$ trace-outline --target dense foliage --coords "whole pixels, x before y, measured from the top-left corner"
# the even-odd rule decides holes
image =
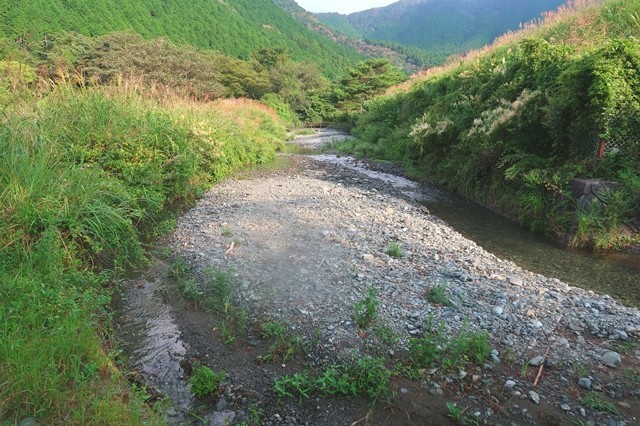
[[[192,199],[211,184],[241,166],[272,159],[285,130],[274,118],[274,113],[258,103],[236,100],[205,104],[187,102],[176,98],[159,102],[143,100],[134,89],[75,89],[64,85],[38,99],[10,103],[0,119],[0,286],[0,377],[0,417],[18,422],[28,416],[44,424],[142,424],[156,420],[122,378],[109,352],[106,309],[113,289],[108,287],[118,267],[142,261],[141,235],[160,233],[171,221],[167,211],[182,200]]]
[[[132,31],[148,38],[165,37],[180,45],[189,45],[202,49],[217,50],[233,57],[249,59],[253,51],[263,48],[279,48],[288,50],[295,61],[316,62],[326,74],[333,76],[340,75],[344,69],[354,64],[360,57],[355,51],[339,45],[311,31],[270,0],[240,0],[218,1],[196,0],[185,2],[150,0],[74,1],[55,0],[43,2],[38,0],[0,0],[0,36],[18,40],[26,46],[41,43],[53,35],[62,32],[75,32],[89,36],[102,35],[116,31]]]
[[[545,0],[525,1],[497,0],[402,0],[385,7],[367,10],[348,15],[328,14],[317,14],[318,18],[331,27],[350,35],[357,35],[370,41],[393,42],[403,45],[418,48],[412,56],[431,66],[442,63],[451,54],[464,52],[490,43],[498,36],[509,30],[515,30],[522,23],[539,17],[541,12],[554,9],[565,2],[564,0]]]
[[[586,243],[581,238],[594,237],[590,242],[604,248],[629,242],[618,233],[620,224],[635,222],[640,214],[640,148],[637,135],[640,128],[640,41],[625,34],[636,32],[634,18],[640,11],[640,2],[636,0],[608,1],[604,6],[586,8],[513,43],[499,46],[484,56],[472,59],[420,82],[407,92],[379,98],[367,104],[354,131],[365,143],[360,149],[367,155],[404,162],[422,174],[468,196],[499,209],[533,228],[559,236],[570,231],[577,232],[576,244]],[[575,216],[575,201],[571,196],[570,180],[576,177],[616,180],[622,184],[621,190]],[[594,158],[600,138],[626,141],[626,145],[609,150],[600,162]],[[599,34],[599,39],[573,39],[576,29],[583,34]]]

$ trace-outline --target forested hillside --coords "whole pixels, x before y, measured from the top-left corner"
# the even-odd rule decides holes
[[[555,9],[566,0],[537,0],[521,2],[505,0],[402,0],[386,7],[370,9],[345,16],[334,14],[316,14],[317,17],[331,27],[348,34],[358,34],[365,39],[388,41],[424,49],[428,54],[429,65],[435,65],[443,62],[451,54],[464,52],[491,43],[496,37],[509,30],[517,29],[520,24],[539,17],[541,12]]]
[[[0,36],[19,40],[24,44],[37,43],[51,34],[71,31],[90,36],[102,35],[116,31],[132,31],[148,38],[166,37],[178,44],[188,44],[198,48],[217,50],[231,56],[248,59],[254,51],[264,47],[286,49],[296,61],[317,62],[326,74],[333,76],[342,74],[346,68],[355,64],[362,57],[353,50],[340,45],[311,31],[280,8],[271,0],[231,0],[225,1],[191,0],[187,2],[164,0],[123,0],[101,1],[77,0],[72,2],[57,0],[43,2],[38,0],[0,0]]]
[[[549,15],[544,26],[532,25],[519,33],[506,35],[487,51],[468,54],[465,60],[429,72],[395,94],[377,98],[365,106],[365,112],[358,116],[354,132],[365,143],[354,148],[367,156],[403,162],[417,174],[441,183],[467,196],[501,211],[533,229],[544,232],[556,238],[571,236],[570,244],[593,245],[600,249],[618,249],[640,242],[640,49],[639,34],[640,0],[610,0],[603,3],[583,1]],[[573,178],[600,179],[618,182],[619,189],[588,206],[581,205],[573,192]]]
[[[428,56],[422,49],[387,41],[373,41],[364,39],[357,31],[351,31],[345,26],[328,25],[313,14],[300,7],[294,0],[273,0],[276,4],[304,25],[309,29],[337,43],[371,58],[385,58],[395,65],[410,73],[415,72],[426,67],[429,63]],[[347,17],[339,14],[330,14],[338,17],[346,21]]]

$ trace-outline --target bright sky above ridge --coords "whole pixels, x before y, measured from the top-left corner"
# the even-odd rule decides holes
[[[337,12],[345,14],[353,13],[354,12],[388,5],[397,1],[398,0],[295,0],[299,5],[308,11],[313,12]]]

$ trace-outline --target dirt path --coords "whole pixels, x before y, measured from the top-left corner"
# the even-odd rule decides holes
[[[526,271],[487,252],[451,229],[414,200],[420,189],[398,187],[342,167],[295,156],[286,167],[276,171],[252,172],[219,184],[181,218],[169,243],[173,252],[172,267],[154,269],[159,295],[173,312],[186,352],[179,367],[187,377],[195,365],[203,364],[228,374],[221,395],[191,402],[194,422],[215,423],[349,425],[360,420],[360,424],[581,424],[632,425],[640,415],[640,313],[602,297]],[[293,397],[282,396],[274,387],[275,381],[299,372],[311,377],[323,376],[331,365],[339,365],[334,371],[367,375],[357,398],[326,397],[320,389],[308,389],[309,398],[298,397],[297,389],[306,384],[280,383]],[[373,410],[366,392],[383,379],[372,377],[378,371],[384,372],[384,390]],[[481,357],[482,345],[463,347],[470,337],[481,341],[487,332],[489,348]],[[540,371],[539,385],[533,386]]]

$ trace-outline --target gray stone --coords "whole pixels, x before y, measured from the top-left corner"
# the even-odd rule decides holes
[[[624,331],[620,330],[614,330],[614,333],[613,333],[616,337],[617,339],[622,340],[628,340],[629,338],[628,334]]]
[[[519,278],[511,276],[507,278],[507,282],[512,285],[518,286],[522,286],[523,285],[523,281]]]
[[[622,360],[620,354],[612,351],[607,353],[602,357],[602,362],[607,366],[612,368],[616,368],[621,364]]]
[[[40,424],[33,418],[26,418],[22,420],[21,420],[19,424],[19,426],[37,426]]]
[[[561,407],[562,410],[565,411],[570,411],[571,409],[571,407],[567,404],[562,404]]]
[[[503,314],[504,310],[504,308],[500,306],[498,306],[494,308],[494,312],[497,316],[501,316]]]
[[[592,387],[592,383],[591,379],[587,378],[580,378],[578,382],[579,386],[580,386],[588,390],[590,390]]]
[[[532,402],[533,402],[538,405],[540,404],[540,397],[538,393],[532,390],[530,391],[529,392],[529,396]]]
[[[511,389],[516,386],[516,382],[512,380],[508,380],[504,385],[505,388],[507,389]]]
[[[534,366],[540,366],[544,361],[544,357],[542,356],[537,356],[535,357],[529,361],[529,365]]]

